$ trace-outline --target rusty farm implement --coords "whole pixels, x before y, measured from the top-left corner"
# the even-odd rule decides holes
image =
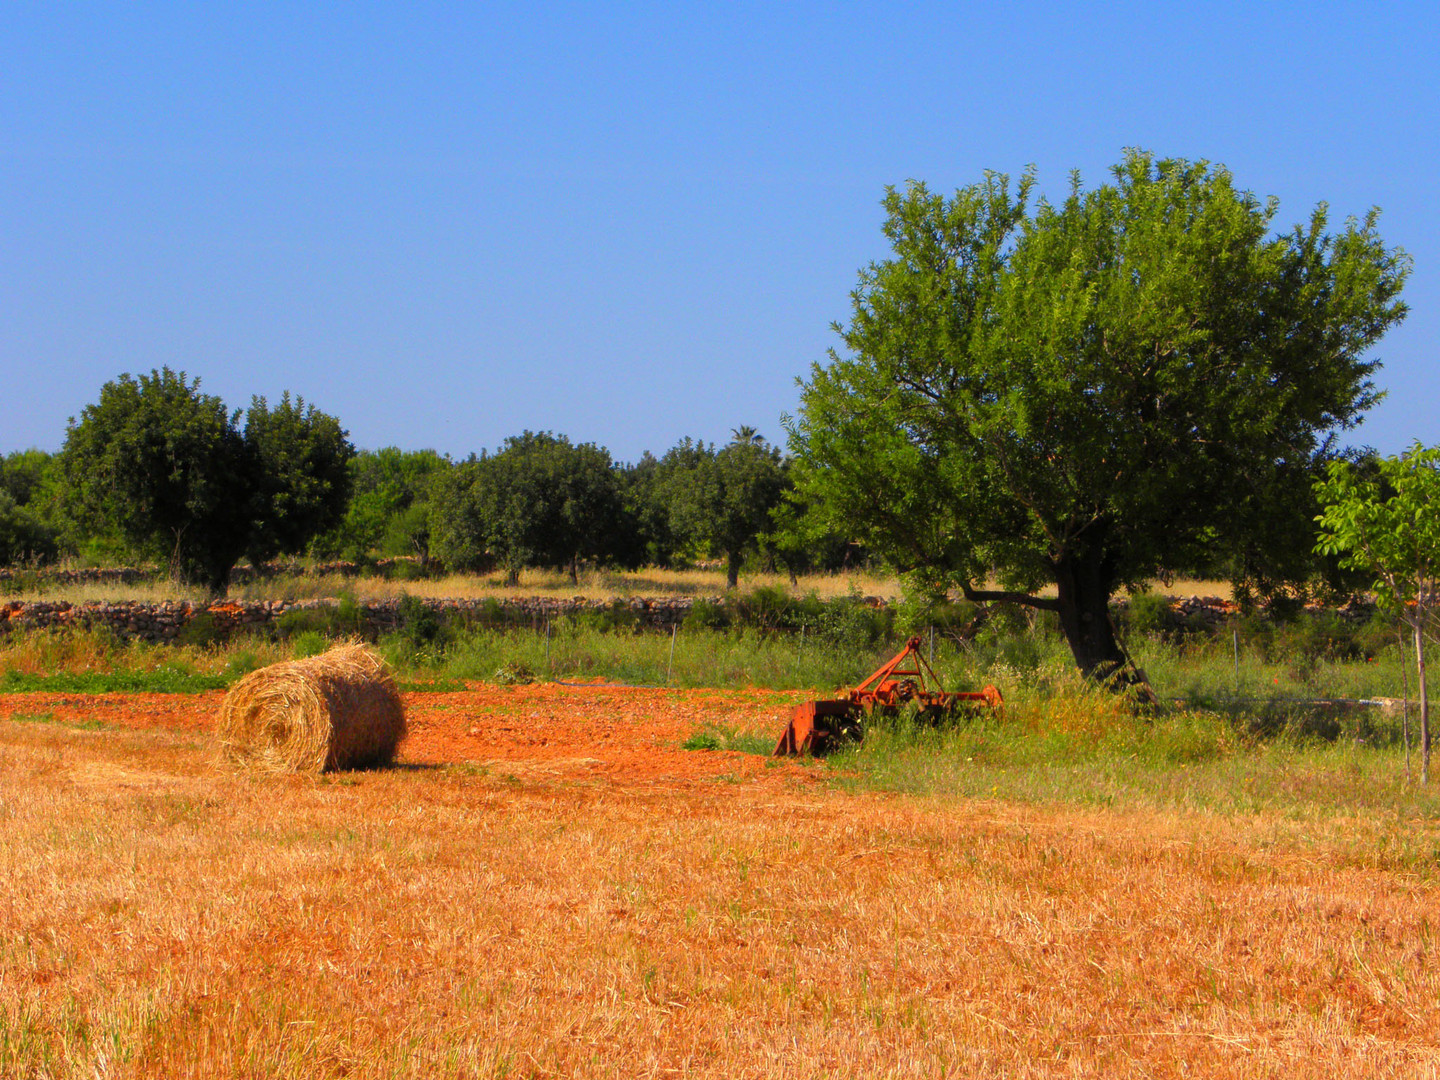
[[[963,708],[998,708],[1003,704],[1000,692],[995,686],[987,686],[980,692],[947,692],[942,690],[933,670],[919,652],[920,639],[911,637],[901,651],[864,681],[840,698],[807,701],[794,707],[789,722],[772,756],[813,755],[824,754],[840,740],[860,738],[866,718],[875,712],[894,713],[904,706],[913,706],[924,718],[936,720]]]

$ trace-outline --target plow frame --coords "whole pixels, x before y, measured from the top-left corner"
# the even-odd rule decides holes
[[[912,702],[925,713],[937,717],[963,706],[1002,708],[1003,699],[997,687],[989,686],[978,692],[947,692],[940,688],[938,677],[920,652],[920,639],[912,636],[903,649],[842,698],[806,701],[796,706],[772,756],[821,755],[841,738],[860,738],[863,734],[863,719],[878,709],[889,712]]]

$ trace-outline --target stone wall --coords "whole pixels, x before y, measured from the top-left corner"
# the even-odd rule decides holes
[[[128,601],[71,603],[66,601],[0,602],[0,636],[13,629],[104,628],[123,639],[137,639],[157,643],[175,640],[190,623],[203,614],[206,636],[224,640],[239,632],[268,632],[283,615],[296,611],[338,612],[340,603],[332,598],[294,601],[244,601],[222,600],[209,603],[185,601],[148,602]],[[611,610],[611,600],[533,598],[412,600],[440,616],[456,615],[498,624],[541,627],[560,616]],[[689,598],[637,598],[619,603],[640,625],[664,630],[683,621],[694,601]],[[395,630],[400,625],[399,600],[356,601],[360,633],[369,637]],[[723,598],[715,597],[710,602],[723,606]]]
[[[277,620],[289,613],[315,611],[317,622],[326,623],[340,612],[338,599],[302,600],[190,602],[101,601],[78,603],[59,601],[0,601],[0,637],[14,629],[105,628],[120,638],[159,643],[175,640],[198,617],[202,616],[205,640],[226,640],[240,632],[270,633]],[[443,618],[458,617],[472,622],[540,628],[560,617],[609,611],[617,606],[641,627],[664,631],[683,622],[695,602],[695,598],[635,598],[620,601],[534,597],[510,597],[502,599],[408,599]],[[1171,619],[1216,629],[1238,612],[1235,604],[1217,597],[1171,598]],[[370,638],[396,630],[401,625],[400,599],[354,601],[358,633]],[[1343,618],[1366,618],[1374,607],[1361,604],[1338,609]],[[723,611],[727,599],[718,596],[702,598]],[[865,597],[866,606],[884,608],[887,602],[877,597]],[[1128,604],[1123,598],[1115,603],[1117,615],[1122,615]]]

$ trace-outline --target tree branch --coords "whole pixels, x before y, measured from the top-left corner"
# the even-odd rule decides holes
[[[972,602],[997,602],[1014,603],[1046,611],[1059,611],[1058,599],[1032,596],[1028,594],[1003,590],[976,590],[966,583],[962,583],[961,587],[965,599]]]

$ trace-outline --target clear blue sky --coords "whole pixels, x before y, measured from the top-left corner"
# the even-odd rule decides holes
[[[603,444],[621,461],[664,450],[686,434],[720,442],[745,423],[780,441],[780,416],[797,405],[795,379],[824,357],[861,265],[885,255],[879,203],[884,187],[917,177],[942,191],[1035,163],[1044,192],[1063,195],[1070,168],[1099,183],[1126,146],[1227,164],[1242,187],[1279,198],[1285,228],[1326,199],[1336,219],[1380,205],[1383,238],[1413,255],[1409,320],[1378,347],[1387,399],[1352,439],[1394,453],[1415,440],[1439,443],[1440,44],[1434,5],[1415,3],[816,4],[14,3],[0,6],[0,361],[6,398],[0,450],[61,447],[67,423],[116,375],[168,365],[196,375],[233,408],[289,389],[340,418],[359,447],[431,447],[460,457],[530,428]]]

